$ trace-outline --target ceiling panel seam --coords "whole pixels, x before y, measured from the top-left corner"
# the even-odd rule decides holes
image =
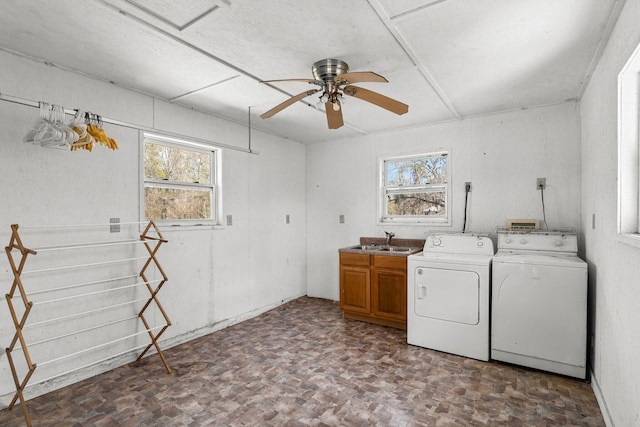
[[[52,67],[94,80],[99,81],[136,93],[149,97],[152,101],[159,100],[171,103],[170,99],[141,89],[118,83],[106,78],[91,74],[69,67],[54,63],[43,58],[37,57],[0,46],[0,50],[12,55]],[[196,107],[191,105],[178,102],[174,102],[174,104],[213,117],[233,123],[240,126],[247,126],[247,123],[219,114],[215,112]],[[259,129],[260,132],[287,139],[292,139],[284,135],[264,129]],[[155,105],[152,110],[155,115]],[[151,119],[155,122],[155,118]]]
[[[4,47],[0,47],[0,51],[32,61],[40,63],[91,79],[104,82],[151,98],[154,104],[153,109],[153,114],[155,115],[155,99],[170,102],[172,100],[142,90],[117,83],[111,80],[90,74],[68,67],[53,63],[42,58],[36,57],[20,52],[9,49]],[[344,125],[362,134],[360,135],[355,135],[338,139],[344,140],[363,136],[381,134],[426,126],[430,126],[436,124],[451,122],[453,120],[444,120],[433,123],[414,125],[386,131],[379,131],[367,132],[352,125],[347,122]],[[248,127],[247,123],[217,114],[214,112],[195,107],[191,105],[178,102],[174,102],[176,105],[214,117],[231,122],[238,125]],[[252,127],[254,129],[266,134],[286,139],[293,139],[285,135],[265,129]],[[331,140],[326,138],[307,142],[307,144],[312,144],[326,142]],[[151,119],[155,124],[155,116]]]
[[[170,103],[175,101],[203,91],[210,88],[230,81],[239,77],[241,76],[239,75],[235,75],[230,77],[213,83],[182,94],[175,97],[169,99]]]
[[[218,4],[210,9],[192,19],[185,24],[181,27],[180,26],[179,30],[182,31],[186,29],[194,24],[198,22],[213,12],[219,9],[219,8]]]
[[[193,44],[162,29],[145,20],[123,10],[105,0],[93,0],[108,8],[160,34],[165,37],[178,43],[200,54],[225,66],[254,80],[258,82],[263,80],[241,68],[222,59],[204,50]],[[276,86],[267,83],[266,85],[273,89],[290,97],[292,96],[290,93]],[[362,130],[347,123],[345,123],[346,126],[365,135],[368,134]],[[302,100],[300,102],[314,109],[315,111],[322,112],[306,101]],[[286,137],[277,133],[277,136]],[[129,0],[124,0],[130,5]]]
[[[147,21],[123,10],[105,0],[93,0],[116,12],[156,32],[161,35],[198,53],[229,68],[258,82],[264,80],[235,65],[226,61],[199,47],[158,27]],[[269,86],[285,95],[292,96],[287,92],[274,86]]]
[[[416,13],[444,2],[449,0],[438,0],[431,3],[423,5],[407,11],[398,14],[390,17],[388,18],[392,21],[398,21]]]
[[[586,89],[592,75],[595,70],[616,24],[626,0],[616,0],[612,7],[606,23],[593,56],[585,74],[582,79],[575,99],[580,100]]]
[[[404,37],[401,32],[391,20],[386,12],[378,0],[367,0],[369,4],[374,10],[385,26],[402,48],[407,55],[416,66],[426,81],[432,88],[445,106],[456,119],[462,120],[462,117],[444,91],[437,82],[435,78],[417,55],[411,45]]]
[[[163,22],[177,30],[182,31],[191,26],[202,19],[221,7],[217,4],[206,11],[193,18],[184,25],[180,26],[174,22],[150,9],[140,4],[134,0],[123,0],[127,3],[139,10]],[[229,2],[223,1],[227,6],[231,6]]]

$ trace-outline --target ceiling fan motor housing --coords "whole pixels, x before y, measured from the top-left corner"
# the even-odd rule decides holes
[[[341,60],[335,59],[324,59],[314,63],[312,67],[312,73],[315,79],[322,81],[325,83],[331,83],[334,81],[334,77],[348,72],[349,68],[347,63]]]
[[[348,72],[349,68],[347,63],[341,60],[335,59],[324,59],[314,63],[312,67],[312,73],[316,81],[322,82],[324,90],[324,94],[326,94],[332,102],[336,101],[338,87],[333,79],[337,76]]]

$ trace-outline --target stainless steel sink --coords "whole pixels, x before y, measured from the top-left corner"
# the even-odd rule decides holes
[[[417,248],[409,247],[394,246],[378,245],[355,245],[357,246],[352,246],[347,249],[356,250],[382,252],[407,253],[413,252],[417,250]]]
[[[370,245],[359,245],[351,247],[349,249],[363,250],[370,251],[376,251],[381,249],[381,247],[380,246]]]
[[[413,248],[405,247],[395,247],[391,246],[393,247],[384,247],[379,249],[379,251],[398,252],[403,253],[410,252],[414,249]]]

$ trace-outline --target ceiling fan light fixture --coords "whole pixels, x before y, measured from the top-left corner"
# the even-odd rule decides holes
[[[345,95],[358,98],[397,114],[403,114],[408,112],[408,105],[373,91],[352,85],[352,83],[367,82],[389,82],[385,77],[370,71],[349,72],[349,68],[346,62],[336,59],[324,59],[313,64],[312,68],[313,80],[305,79],[266,80],[260,82],[265,83],[289,81],[301,81],[318,86],[320,88],[303,92],[284,101],[260,116],[262,119],[268,118],[280,111],[305,97],[318,92],[322,92],[316,107],[320,111],[324,111],[327,117],[329,129],[336,129],[343,126],[342,107],[341,103],[346,101]]]
[[[329,101],[329,95],[325,92],[318,98],[318,102],[316,104],[316,108],[320,110],[324,110],[325,103],[328,101]]]

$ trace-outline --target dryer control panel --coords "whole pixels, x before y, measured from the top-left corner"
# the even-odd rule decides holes
[[[453,253],[466,254],[489,255],[494,255],[494,250],[493,241],[487,235],[466,233],[434,233],[426,238],[423,252],[432,252]]]

